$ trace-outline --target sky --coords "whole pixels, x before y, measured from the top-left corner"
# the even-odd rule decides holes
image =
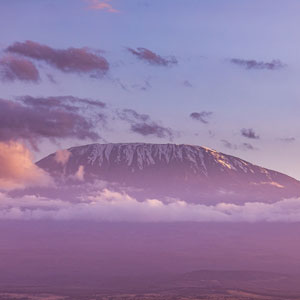
[[[8,153],[12,149],[26,154],[26,159],[31,155],[37,160],[58,149],[98,142],[137,142],[191,144],[209,147],[300,179],[299,128],[300,90],[299,86],[300,70],[299,1],[254,0],[250,1],[153,0],[1,0],[0,8],[0,153]]]

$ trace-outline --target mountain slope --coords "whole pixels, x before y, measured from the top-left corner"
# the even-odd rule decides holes
[[[117,144],[94,144],[69,148],[70,157],[66,163],[58,162],[54,153],[39,161],[37,165],[51,174],[58,180],[62,178],[73,178],[80,170],[82,179],[89,181],[99,179],[116,183],[120,186],[127,187],[132,187],[132,191],[142,197],[172,197],[184,199],[185,201],[197,203],[214,203],[222,201],[233,203],[239,203],[251,201],[273,202],[286,197],[300,196],[300,182],[284,174],[257,166],[238,158],[203,147],[197,146],[168,144],[121,143]]]

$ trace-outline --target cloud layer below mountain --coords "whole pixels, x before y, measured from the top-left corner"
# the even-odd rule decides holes
[[[125,193],[115,192],[104,188],[102,191],[85,197],[82,201],[77,203],[31,195],[13,198],[4,193],[0,193],[0,220],[39,220],[43,219],[58,220],[73,220],[121,222],[218,222],[300,222],[300,199],[285,199],[271,204],[265,203],[246,203],[242,205],[220,203],[216,205],[189,204],[181,200],[172,200],[168,203],[164,203],[157,199],[151,199],[141,202]]]

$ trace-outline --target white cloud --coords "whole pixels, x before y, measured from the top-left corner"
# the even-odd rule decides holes
[[[105,189],[97,195],[89,196],[83,201],[75,203],[64,201],[57,199],[50,199],[34,196],[25,196],[21,198],[14,198],[8,197],[5,193],[0,194],[0,219],[27,219],[78,220],[109,221],[144,222],[182,222],[186,221],[205,222],[300,222],[300,199],[287,199],[273,203],[246,203],[242,205],[223,203],[212,205],[190,204],[181,200],[175,200],[167,204],[157,199],[150,199],[140,202],[124,193],[119,193]]]

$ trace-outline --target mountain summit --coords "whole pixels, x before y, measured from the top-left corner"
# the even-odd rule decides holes
[[[63,178],[75,178],[75,175],[80,175],[79,180],[86,182],[101,180],[114,184],[120,188],[124,188],[141,197],[162,197],[166,202],[168,198],[179,198],[188,202],[205,204],[223,202],[237,203],[252,202],[274,202],[284,198],[300,196],[300,182],[284,174],[255,165],[236,157],[224,154],[205,147],[189,145],[133,143],[118,143],[114,144],[93,144],[71,148],[65,151],[67,157],[63,162],[57,159],[57,153],[51,154],[38,162],[37,165],[48,172],[59,181]]]

